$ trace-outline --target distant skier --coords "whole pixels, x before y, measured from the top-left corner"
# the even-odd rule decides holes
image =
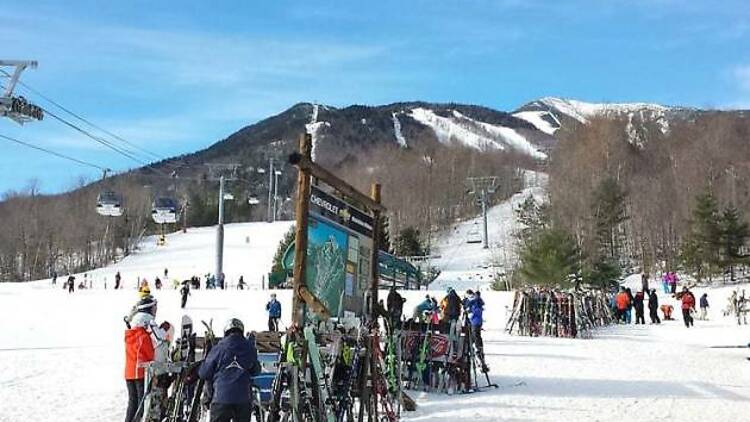
[[[696,301],[694,295],[689,290],[686,285],[677,297],[682,303],[681,307],[682,309],[683,319],[685,326],[689,328],[695,324],[692,317],[691,312],[695,310]]]
[[[636,314],[636,325],[641,324],[645,324],[644,309],[644,303],[645,295],[643,291],[640,291],[635,294],[633,304]]]
[[[658,298],[656,293],[656,289],[651,289],[648,299],[649,303],[648,304],[650,315],[651,323],[654,324],[654,323],[659,324],[661,322],[657,312],[659,306],[658,302]]]
[[[240,290],[244,290],[244,289],[246,286],[246,284],[244,280],[244,277],[241,275],[238,281],[238,282],[237,288]]]
[[[205,360],[200,366],[198,373],[200,377],[213,386],[213,393],[210,408],[211,422],[250,422],[253,403],[253,397],[251,393],[252,377],[260,373],[260,366],[257,359],[257,351],[253,342],[244,337],[244,325],[239,319],[233,318],[226,323],[224,330],[224,338],[212,348]]]
[[[168,280],[168,270],[166,267],[164,270],[164,279],[167,280]]]
[[[158,277],[157,276],[154,282],[154,285],[157,290],[160,290],[162,286],[162,282],[160,278]]]
[[[650,275],[645,272],[643,272],[641,277],[642,291],[647,295],[650,290],[649,285],[649,276]]]
[[[387,297],[387,302],[386,302],[388,314],[390,315],[390,324],[393,329],[400,329],[403,312],[403,305],[405,300],[398,292],[395,287],[391,287],[391,288]]]
[[[266,310],[268,313],[268,325],[269,331],[274,332],[278,332],[279,326],[279,321],[282,312],[281,308],[281,304],[276,298],[276,294],[272,293],[270,297],[270,301],[266,305]]]
[[[121,275],[119,271],[118,271],[115,276],[115,285],[114,287],[116,290],[121,288]]]
[[[140,296],[143,297],[147,296],[151,294],[150,288],[147,280],[145,278],[140,284],[139,290],[138,291]]]
[[[670,271],[668,274],[668,282],[670,289],[672,295],[676,294],[676,288],[679,280],[677,275],[675,271]]]
[[[185,282],[183,282],[183,286],[180,290],[181,296],[181,308],[184,309],[186,305],[187,299],[190,294],[190,290],[189,283]]]
[[[71,275],[70,275],[67,280],[67,285],[68,291],[69,293],[73,293],[75,290],[75,276]]]
[[[52,276],[52,285],[56,285],[57,275],[57,273],[53,271]]]
[[[217,280],[218,284],[220,289],[223,290],[225,289],[225,275],[224,273],[220,273]]]
[[[700,312],[699,319],[702,320],[706,320],[708,319],[707,314],[707,310],[708,312],[709,305],[707,297],[707,293],[704,293],[700,298],[699,302],[700,308]]]

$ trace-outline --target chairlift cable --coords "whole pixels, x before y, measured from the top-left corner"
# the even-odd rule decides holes
[[[94,123],[57,102],[22,81],[18,80],[18,84],[28,91],[36,95],[91,127],[98,130],[123,143],[148,155],[153,159],[160,160],[160,161],[167,160],[166,158],[128,141],[120,136]],[[10,77],[9,73],[1,68],[0,70],[6,77]],[[132,151],[127,151],[132,154],[136,154]],[[44,111],[51,114],[48,110]]]
[[[0,134],[0,138],[12,142],[37,150],[68,160],[75,162],[79,164],[95,168],[103,171],[110,170],[106,168],[89,162],[88,162],[54,151],[32,144],[4,135]]]

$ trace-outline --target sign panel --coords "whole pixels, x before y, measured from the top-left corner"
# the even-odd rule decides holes
[[[311,188],[310,209],[308,220],[308,241],[306,275],[306,286],[326,307],[332,316],[337,316],[352,312],[361,316],[363,308],[363,293],[369,284],[369,270],[370,252],[372,245],[373,217],[340,199],[314,186]]]
[[[310,213],[319,215],[344,226],[345,227],[367,237],[371,238],[373,234],[373,219],[370,215],[339,199],[325,192],[316,186],[312,186],[311,190],[310,207]]]

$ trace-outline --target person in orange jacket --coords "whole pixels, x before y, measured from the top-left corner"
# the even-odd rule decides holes
[[[155,350],[150,331],[150,326],[153,322],[156,311],[156,300],[149,295],[141,299],[136,306],[135,312],[129,320],[129,327],[125,332],[125,377],[128,394],[128,403],[125,422],[134,422],[140,419],[139,408],[144,396],[145,365],[155,359]]]
[[[621,287],[620,290],[615,299],[615,302],[617,310],[617,317],[618,321],[625,321],[625,314],[630,305],[630,299],[625,289],[625,287]]]

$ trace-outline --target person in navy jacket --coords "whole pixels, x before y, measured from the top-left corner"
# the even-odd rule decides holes
[[[267,303],[266,307],[269,317],[268,321],[268,325],[269,331],[274,332],[278,331],[279,320],[281,316],[281,306],[280,302],[276,298],[276,294],[272,293],[271,296],[271,300]]]
[[[244,337],[244,325],[239,319],[233,318],[227,322],[224,331],[224,338],[215,346],[211,350],[199,369],[199,376],[213,386],[213,395],[210,407],[210,422],[250,422],[252,411],[252,396],[251,391],[252,377],[260,373],[260,365],[257,359],[257,352],[254,342]]]

